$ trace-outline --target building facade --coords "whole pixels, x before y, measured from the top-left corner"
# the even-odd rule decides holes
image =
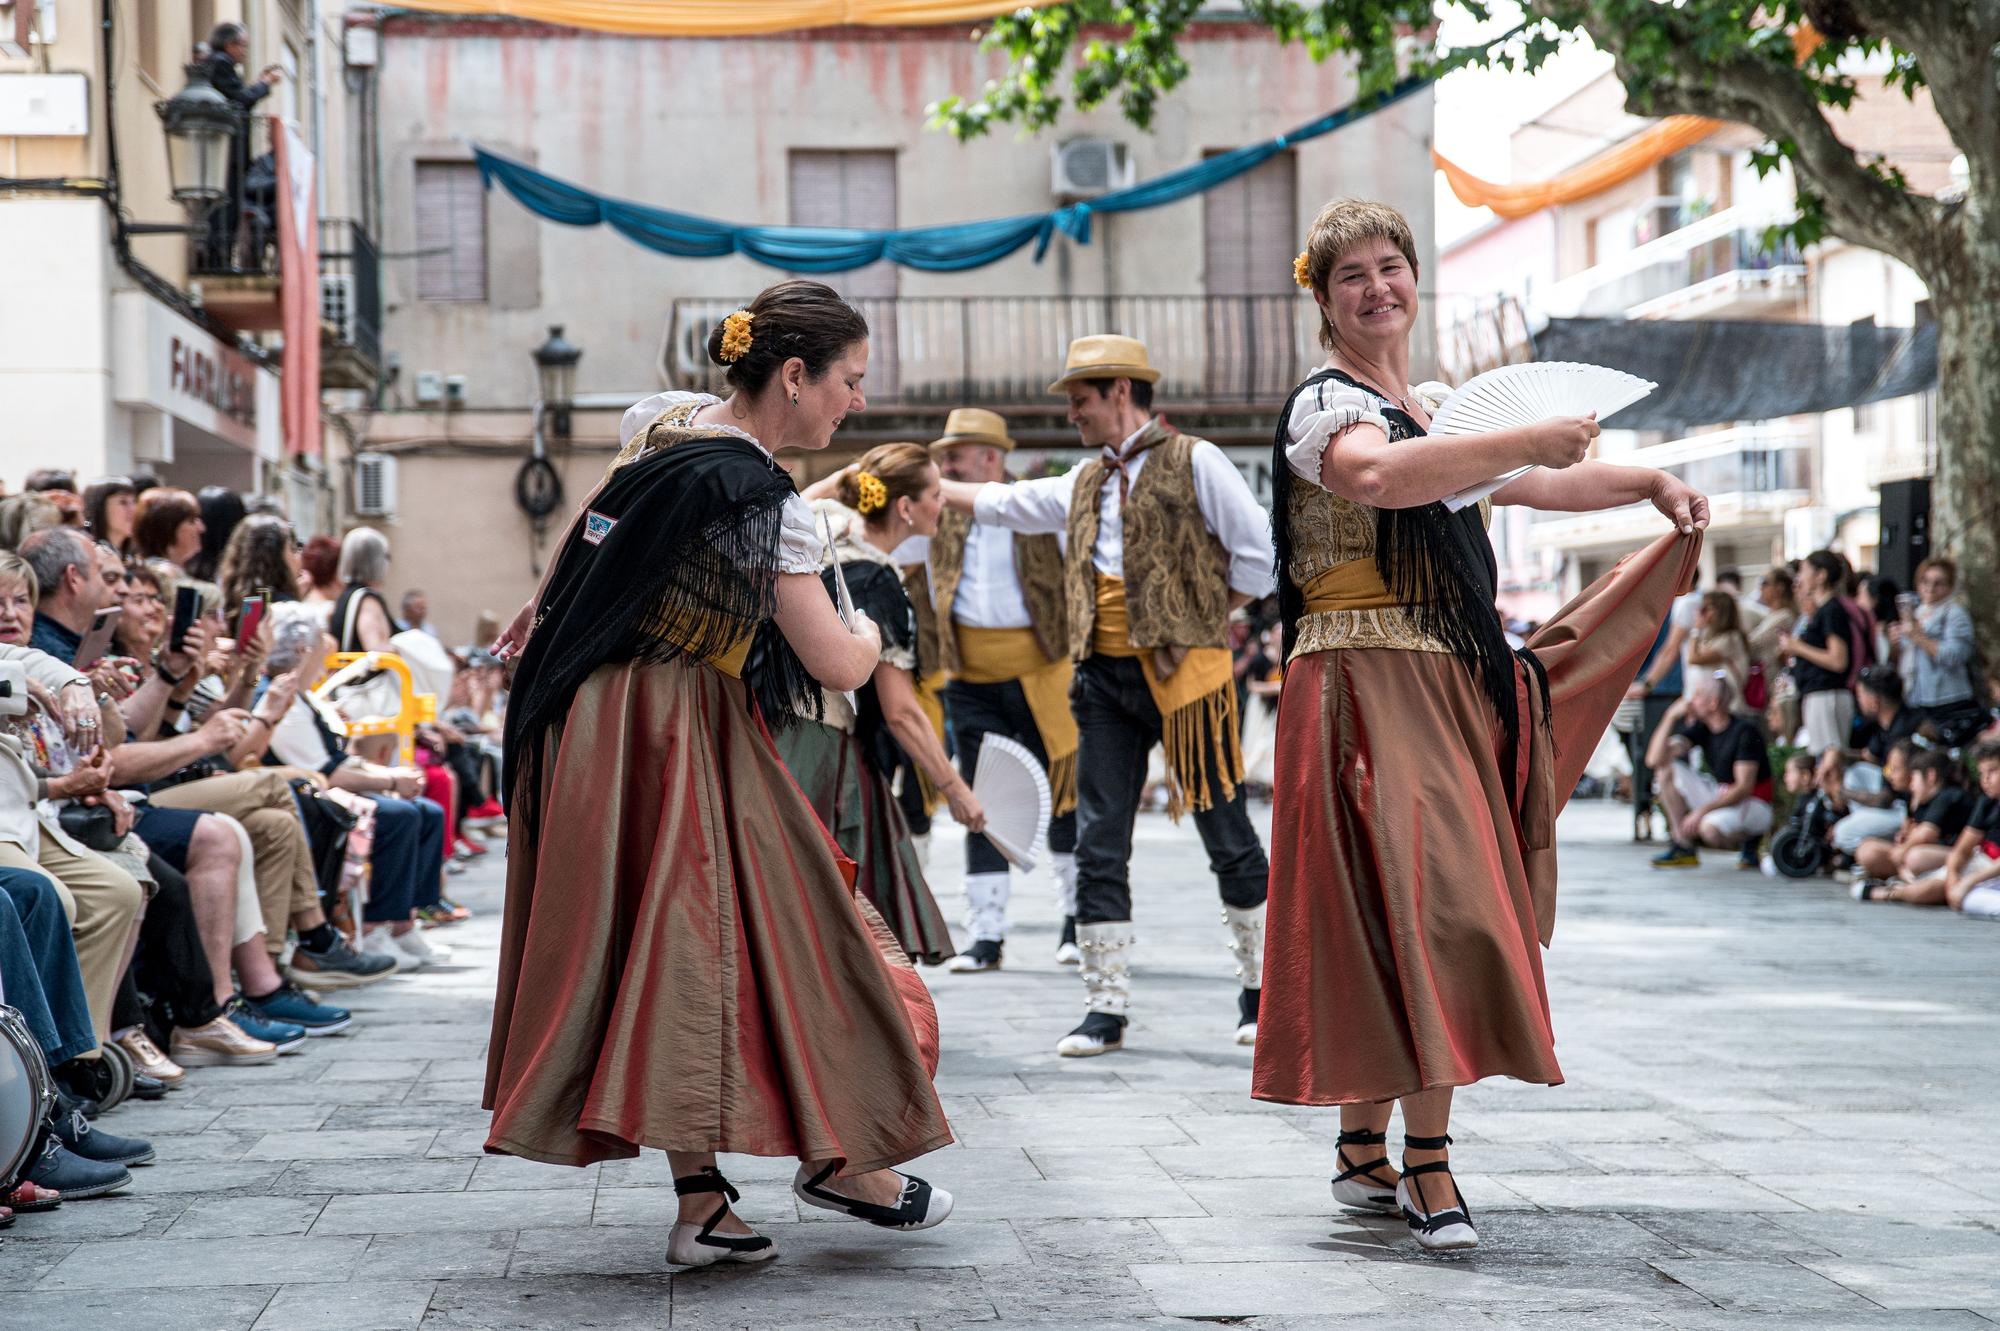
[[[474,144],[602,194],[738,223],[903,228],[1041,212],[1127,178],[1143,180],[1284,131],[1353,100],[1353,79],[1246,22],[1202,21],[1187,42],[1191,74],[1144,134],[1109,111],[1074,115],[1036,139],[1004,131],[965,146],[926,126],[928,104],[949,93],[973,93],[1002,67],[966,27],[828,30],[729,40],[650,39],[405,13],[367,20],[375,63],[359,74],[370,115],[362,140],[383,234],[385,387],[377,402],[338,415],[372,477],[390,460],[394,494],[371,484],[395,549],[398,585],[423,583],[448,636],[464,634],[479,610],[510,611],[529,592],[572,505],[603,474],[625,406],[661,388],[717,385],[701,346],[714,322],[783,274],[739,257],[682,261],[640,248],[608,228],[573,229],[539,220],[503,192],[481,189]],[[1024,446],[1016,465],[1073,454],[1076,438],[1047,388],[1071,336],[1109,330],[1144,337],[1165,374],[1158,403],[1175,424],[1228,445],[1254,483],[1267,484],[1274,410],[1318,357],[1311,304],[1292,282],[1292,263],[1314,211],[1344,194],[1383,198],[1405,209],[1430,261],[1430,101],[1427,92],[1280,156],[1206,195],[1155,210],[1095,217],[1089,246],[1058,238],[1041,264],[1025,251],[973,272],[933,274],[880,265],[830,278],[871,320],[870,410],[849,420],[827,455],[789,460],[810,476],[877,441],[934,437],[950,407],[975,402],[1005,411]],[[582,352],[568,438],[543,437],[565,493],[559,512],[539,525],[517,503],[517,483],[535,437],[536,349],[556,324]]]

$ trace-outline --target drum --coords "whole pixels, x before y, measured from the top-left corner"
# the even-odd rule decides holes
[[[0,1003],[0,1193],[8,1189],[27,1166],[43,1125],[54,1106],[53,1084],[42,1053],[18,1010]]]

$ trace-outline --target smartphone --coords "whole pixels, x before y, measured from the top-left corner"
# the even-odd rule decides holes
[[[184,583],[176,587],[174,610],[170,628],[169,646],[171,651],[179,653],[184,650],[187,633],[200,614],[201,596],[199,589]]]
[[[81,641],[73,664],[78,671],[87,671],[103,657],[110,645],[117,625],[122,615],[122,607],[110,607],[96,612],[91,625]]]
[[[241,654],[255,638],[265,613],[266,599],[265,594],[259,593],[245,597],[241,607],[236,634],[236,651]]]

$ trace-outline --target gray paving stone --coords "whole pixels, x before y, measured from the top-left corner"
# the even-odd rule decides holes
[[[1850,1174],[1785,1174],[1763,1173],[1744,1175],[1746,1180],[1816,1211],[1849,1210],[1914,1218],[1940,1210],[1968,1213],[2000,1211],[2000,1200],[1984,1197],[1940,1179],[1914,1175],[1898,1175],[1892,1184],[1887,1177]]]
[[[667,1230],[664,1226],[600,1227],[577,1228],[523,1229],[517,1237],[506,1273],[515,1278],[582,1275],[617,1275],[635,1273],[665,1273],[669,1269],[666,1257]]]
[[[276,1286],[242,1286],[211,1288],[179,1288],[129,1287],[9,1295],[7,1324],[28,1331],[100,1331],[123,1324],[151,1331],[248,1331],[276,1292]]]
[[[1440,1312],[1470,1308],[1520,1314],[1533,1309],[1583,1313],[1613,1308],[1626,1309],[1628,1316],[1671,1308],[1713,1306],[1698,1294],[1662,1276],[1639,1259],[1612,1260],[1599,1265],[1494,1262],[1481,1255],[1456,1260],[1425,1257],[1407,1238],[1397,1250],[1409,1260],[1371,1264],[1363,1268],[1374,1286],[1404,1306],[1420,1306]]]
[[[1359,1315],[1392,1307],[1392,1299],[1369,1281],[1367,1264],[1356,1261],[1321,1261],[1317,1262],[1187,1262],[1174,1265],[1135,1264],[1131,1273],[1164,1315],[1185,1318],[1209,1318],[1296,1313],[1324,1313],[1335,1309]]]
[[[1122,1181],[1167,1180],[1170,1174],[1145,1148],[1105,1145],[1064,1147],[1040,1146],[1029,1148],[1026,1154],[1043,1179],[1055,1182],[1118,1180]]]
[[[1969,1258],[2000,1265],[2000,1234],[1986,1221],[1973,1217],[1930,1217],[1901,1222],[1855,1213],[1790,1213],[1772,1217],[1773,1223],[1841,1257],[1898,1261],[1908,1258]],[[1801,1256],[1802,1263],[1812,1265],[1815,1259]]]
[[[1730,1261],[1707,1258],[1654,1258],[1651,1266],[1725,1310],[1798,1313],[1826,1311],[1863,1311],[1875,1306],[1838,1282],[1805,1266],[1783,1261]]]
[[[1157,1218],[1149,1223],[1170,1246],[1178,1260],[1193,1264],[1365,1260],[1386,1257],[1385,1229],[1336,1214],[1324,1217],[1272,1216],[1251,1224],[1239,1217]]]
[[[549,1328],[584,1325],[577,1317],[578,1310],[587,1308],[590,1331],[656,1331],[670,1320],[673,1303],[672,1279],[664,1275],[630,1275],[611,1277],[572,1276],[513,1280],[440,1280],[433,1291],[422,1327],[469,1331],[545,1331]]]
[[[226,1107],[217,1119],[210,1125],[210,1129],[261,1136],[276,1132],[310,1132],[320,1129],[340,1107],[333,1104],[301,1104],[297,1105],[259,1105]]]
[[[968,1268],[933,1268],[914,1278],[893,1269],[861,1267],[841,1271],[842,1298],[836,1303],[828,1300],[822,1272],[775,1262],[730,1272],[712,1268],[675,1277],[673,1284],[673,1318],[675,1327],[710,1328],[795,1324],[868,1325],[870,1320],[933,1318],[979,1319],[992,1316],[993,1307],[979,1276]]]
[[[565,1189],[595,1189],[598,1181],[597,1166],[576,1167],[545,1164],[515,1157],[491,1155],[482,1157],[475,1163],[467,1189],[471,1191]]]
[[[1995,1322],[1972,1310],[1918,1311],[1899,1309],[1868,1312],[1822,1312],[1813,1314],[1810,1324],[1812,1331],[1990,1331]],[[1784,1323],[1784,1319],[1765,1314],[1736,1311],[1690,1309],[1661,1315],[1664,1324],[1676,1331],[1767,1331]]]
[[[1806,1225],[1824,1219],[1808,1212],[1788,1212],[1776,1215],[1762,1215],[1738,1212],[1652,1210],[1632,1212],[1629,1221],[1669,1242],[1689,1255],[1741,1260],[1770,1260],[1806,1256],[1832,1256],[1835,1249],[1814,1239]]]
[[[1197,1146],[1215,1147],[1280,1144],[1302,1149],[1312,1143],[1323,1143],[1330,1158],[1337,1122],[1331,1113],[1327,1114],[1324,1134],[1311,1133],[1287,1121],[1266,1114],[1237,1113],[1233,1114],[1194,1114],[1174,1116],[1174,1121]]]
[[[1851,1258],[1826,1259],[1800,1258],[1801,1265],[1869,1302],[1893,1309],[1953,1309],[1978,1305],[1993,1297],[1994,1272],[1989,1254],[1907,1257],[1892,1261]]]
[[[259,1194],[266,1192],[283,1171],[283,1164],[268,1162],[244,1162],[176,1161],[170,1157],[134,1172],[134,1183],[129,1191],[138,1196],[177,1192]]]
[[[422,1324],[436,1284],[431,1281],[391,1281],[361,1280],[338,1286],[289,1286],[281,1290],[254,1324],[253,1331],[411,1331]]]
[[[398,1160],[388,1164],[378,1158],[358,1161],[300,1161],[288,1165],[269,1190],[274,1194],[297,1195],[323,1195],[366,1192],[374,1185],[400,1193],[465,1191],[475,1162],[451,1160]]]
[[[398,1059],[357,1057],[331,1061],[316,1080],[323,1084],[346,1082],[400,1082],[407,1085],[423,1075],[426,1068],[430,1066],[430,1060],[418,1058]]]
[[[595,1193],[594,1210],[588,1210],[589,1223],[606,1226],[655,1225],[663,1232],[678,1216],[678,1200],[671,1187],[623,1188],[599,1187]],[[800,1220],[800,1208],[794,1200],[787,1181],[781,1184],[774,1181],[736,1183],[741,1197],[731,1208],[749,1225]],[[813,1214],[834,1221],[845,1219],[816,1209]],[[592,1199],[586,1193],[582,1196],[587,1205]],[[568,1199],[570,1193],[555,1194]]]
[[[8,1243],[38,1245],[49,1241],[98,1239],[162,1233],[195,1198],[185,1194],[135,1195],[130,1192],[92,1199],[88,1206],[78,1203],[59,1207],[51,1211],[19,1215],[15,1227],[0,1238],[0,1253],[5,1253]]]
[[[445,1231],[425,1234],[418,1243],[406,1234],[377,1234],[371,1239],[361,1264],[361,1273],[378,1280],[467,1279],[504,1276],[517,1238],[516,1232],[465,1232]]]
[[[1071,1264],[1086,1268],[1117,1269],[1138,1262],[1169,1262],[1175,1260],[1175,1251],[1157,1228],[1157,1223],[1144,1220],[1095,1218],[1084,1220],[1075,1219],[1013,1220],[1011,1226],[1038,1268]]]
[[[1154,1179],[1111,1178],[994,1182],[954,1199],[954,1216],[978,1220],[1074,1218],[1108,1218],[1199,1215],[1207,1213],[1186,1191],[1162,1175]],[[802,1208],[802,1219],[813,1221],[823,1216],[833,1221],[841,1217],[815,1208]]]
[[[1499,1182],[1532,1204],[1548,1208],[1623,1211],[1670,1209],[1713,1211],[1728,1210],[1767,1212],[1806,1209],[1801,1204],[1736,1176],[1720,1174],[1702,1175],[1633,1175],[1561,1176],[1527,1174],[1507,1176]]]
[[[23,1236],[34,1232],[30,1227],[36,1217],[25,1216],[18,1220],[8,1240],[0,1243],[0,1291],[32,1289],[52,1270],[78,1248],[79,1244],[57,1241],[38,1241]]]
[[[533,1227],[582,1226],[589,1222],[592,1198],[589,1192],[554,1190],[548,1191],[384,1193],[331,1198],[310,1232],[314,1235],[434,1234],[454,1231],[482,1232]]]
[[[295,1132],[276,1132],[265,1135],[246,1154],[246,1160],[274,1160],[278,1161],[392,1159],[423,1155],[437,1135],[436,1130],[366,1130]]]
[[[164,1233],[170,1239],[210,1238],[261,1235],[294,1235],[307,1233],[325,1204],[325,1197],[233,1197],[229,1198],[203,1198],[192,1203]]]
[[[81,1244],[49,1273],[38,1288],[46,1289],[115,1288],[130,1286],[135,1270],[145,1270],[148,1284],[169,1287],[341,1282],[351,1279],[368,1242],[362,1237],[254,1237],[117,1240]]]

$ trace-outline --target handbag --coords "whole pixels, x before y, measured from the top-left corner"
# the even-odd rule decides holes
[[[105,805],[88,805],[71,803],[58,810],[58,824],[64,833],[89,850],[101,853],[118,850],[124,838],[117,832],[115,811]]]

